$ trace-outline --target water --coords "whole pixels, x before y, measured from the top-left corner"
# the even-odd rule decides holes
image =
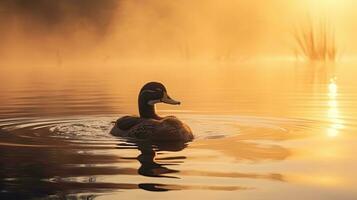
[[[0,71],[1,86],[0,107],[0,197],[7,199],[59,199],[63,198],[80,199],[149,199],[192,199],[196,198],[215,199],[326,199],[354,199],[357,195],[356,178],[357,159],[354,155],[357,143],[357,94],[357,87],[354,75],[357,71],[355,65],[350,63],[331,65],[305,65],[293,63],[250,63],[238,65],[213,64],[209,65],[187,63],[180,65],[154,65],[92,66],[1,66]],[[114,120],[123,115],[137,113],[136,94],[144,82],[158,80],[166,84],[169,95],[183,102],[182,106],[159,105],[160,115],[175,115],[191,127],[195,135],[195,140],[189,143],[159,144],[126,140],[108,134]]]

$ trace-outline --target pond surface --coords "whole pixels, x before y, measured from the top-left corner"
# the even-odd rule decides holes
[[[193,199],[197,198],[216,199],[355,199],[357,195],[357,158],[354,154],[357,150],[357,86],[356,81],[357,65],[352,63],[306,65],[286,62],[276,63],[249,63],[237,65],[213,64],[149,65],[97,66],[0,66],[1,91],[0,102],[0,197],[6,199],[26,199],[31,198],[58,199],[62,198],[81,199]],[[175,115],[190,126],[195,135],[195,140],[186,144],[153,144],[143,141],[131,141],[108,134],[114,122],[120,116],[137,113],[137,96],[142,84],[153,80],[164,82],[171,97],[182,101],[182,106],[157,105],[160,115]]]

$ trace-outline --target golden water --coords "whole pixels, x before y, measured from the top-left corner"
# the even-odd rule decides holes
[[[60,197],[110,199],[193,199],[197,198],[216,199],[353,199],[357,196],[356,177],[357,159],[355,155],[357,142],[357,88],[355,77],[357,69],[354,63],[320,64],[307,64],[283,62],[275,63],[262,62],[230,65],[220,63],[211,65],[186,63],[173,65],[76,66],[53,66],[43,67],[3,66],[0,70],[0,92],[0,152],[1,196],[23,198],[53,198]],[[181,106],[157,105],[160,115],[176,115],[191,127],[196,137],[194,141],[187,144],[171,144],[156,146],[146,142],[131,142],[108,134],[114,120],[123,115],[137,113],[137,94],[143,84],[152,80],[164,82],[170,95],[182,102]]]

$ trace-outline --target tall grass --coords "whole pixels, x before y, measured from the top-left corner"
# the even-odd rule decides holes
[[[295,51],[296,57],[302,57],[310,61],[335,61],[337,56],[337,50],[335,38],[335,32],[333,27],[329,24],[327,20],[323,20],[318,23],[314,23],[310,19],[305,26],[301,26],[295,29],[294,33],[294,37],[297,44]]]

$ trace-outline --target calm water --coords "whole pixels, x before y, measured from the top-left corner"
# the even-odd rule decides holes
[[[192,199],[196,198],[217,199],[355,199],[357,195],[357,158],[355,154],[357,147],[357,103],[356,64],[306,65],[291,63],[250,63],[235,66],[187,64],[177,65],[74,66],[4,66],[0,68],[1,91],[0,102],[0,198],[23,198],[122,199]],[[128,141],[108,134],[114,120],[125,114],[137,114],[136,100],[139,89],[146,81],[159,80],[167,86],[169,94],[182,102],[182,106],[158,105],[161,115],[176,115],[193,129],[196,139],[188,144],[151,144],[147,142]]]

